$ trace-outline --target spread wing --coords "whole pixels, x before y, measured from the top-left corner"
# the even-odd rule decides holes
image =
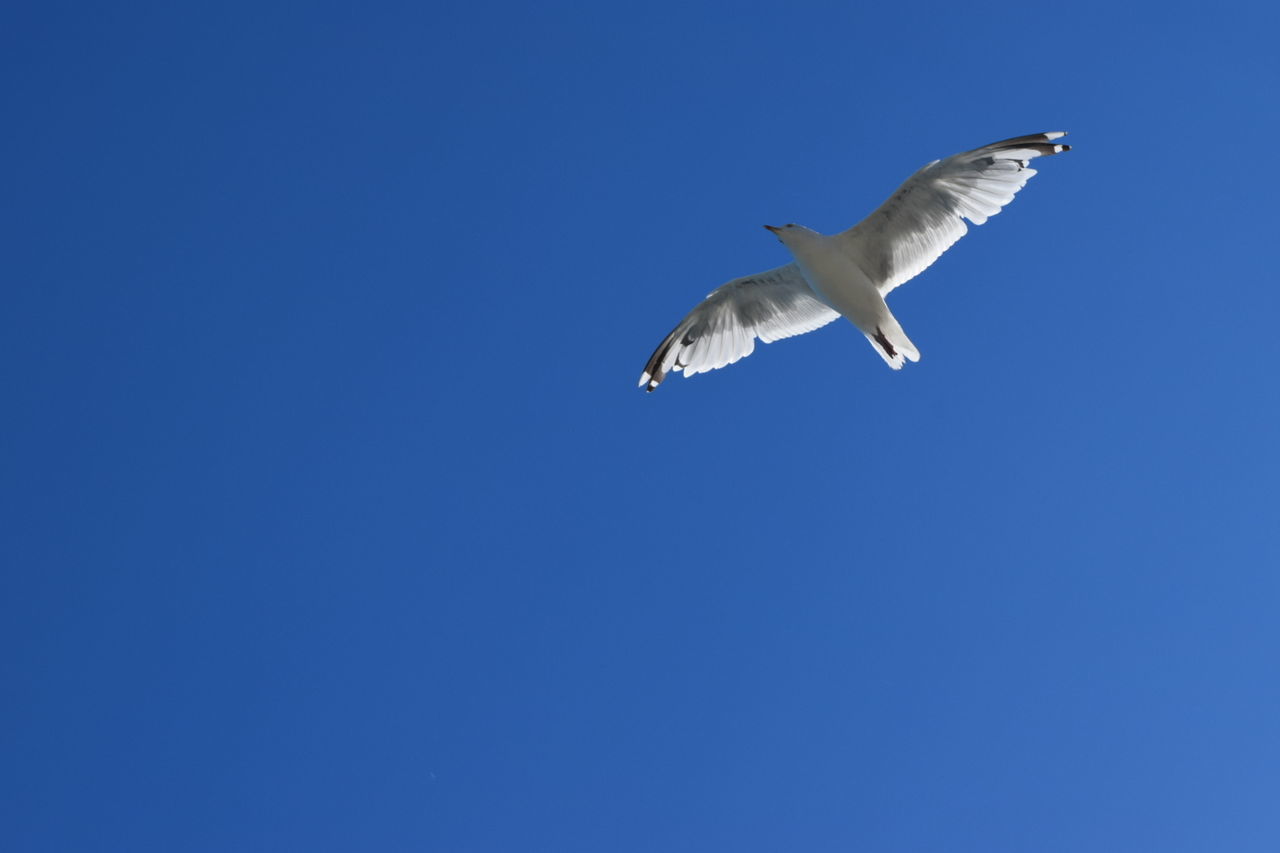
[[[839,235],[851,256],[876,283],[882,296],[925,270],[968,231],[965,219],[979,226],[1002,209],[1037,171],[1027,166],[1032,159],[1069,150],[1070,146],[1053,142],[1067,134],[1063,132],[1049,132],[1005,140],[930,163],[915,173],[884,203],[860,223]]]
[[[766,343],[811,331],[829,323],[841,315],[816,298],[794,262],[768,271],[730,281],[711,293],[683,319],[658,347],[649,360],[638,383],[648,391],[654,390],[671,370],[683,370],[686,377],[727,366],[752,353],[757,338]]]

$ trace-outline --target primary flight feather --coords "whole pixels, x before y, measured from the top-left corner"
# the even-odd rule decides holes
[[[891,368],[900,370],[905,360],[919,361],[919,353],[887,306],[884,297],[896,287],[921,273],[967,232],[966,220],[979,226],[1002,209],[1037,171],[1028,166],[1032,159],[1069,150],[1071,146],[1054,142],[1067,133],[1051,132],[1013,138],[935,161],[918,170],[885,202],[858,225],[835,235],[822,235],[800,225],[766,226],[793,253],[793,263],[730,281],[712,292],[663,340],[646,365],[638,384],[652,392],[673,369],[689,376],[723,367],[753,353],[756,338],[766,343],[815,330],[844,314],[864,335]]]

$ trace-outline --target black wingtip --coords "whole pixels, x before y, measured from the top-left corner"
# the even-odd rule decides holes
[[[989,151],[1020,149],[1028,149],[1035,150],[1039,155],[1046,156],[1055,154],[1070,150],[1070,145],[1054,142],[1068,134],[1062,131],[1053,131],[1006,139],[976,150]]]
[[[670,350],[674,344],[681,329],[678,327],[667,335],[651,356],[644,369],[644,375],[649,379],[645,392],[651,392],[667,377],[667,371],[664,367],[664,363]],[[693,341],[686,335],[683,344],[687,345]],[[682,365],[676,364],[677,369]]]

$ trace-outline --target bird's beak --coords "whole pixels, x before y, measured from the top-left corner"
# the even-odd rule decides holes
[[[773,226],[767,225],[762,226],[767,230],[775,234],[776,235],[781,229]]]

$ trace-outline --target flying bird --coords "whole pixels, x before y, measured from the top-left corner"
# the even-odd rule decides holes
[[[838,234],[823,235],[801,225],[765,226],[792,252],[792,263],[730,281],[712,292],[685,317],[657,348],[644,368],[638,384],[653,392],[671,371],[683,371],[686,377],[727,366],[752,353],[757,339],[767,343],[815,330],[843,315],[860,330],[889,367],[900,370],[906,360],[917,362],[920,354],[884,301],[890,291],[924,271],[969,230],[964,220],[979,226],[1005,206],[1037,171],[1028,166],[1032,159],[1069,150],[1071,146],[1054,142],[1066,132],[1048,132],[1009,139],[929,163],[906,180],[892,196],[860,223]]]

